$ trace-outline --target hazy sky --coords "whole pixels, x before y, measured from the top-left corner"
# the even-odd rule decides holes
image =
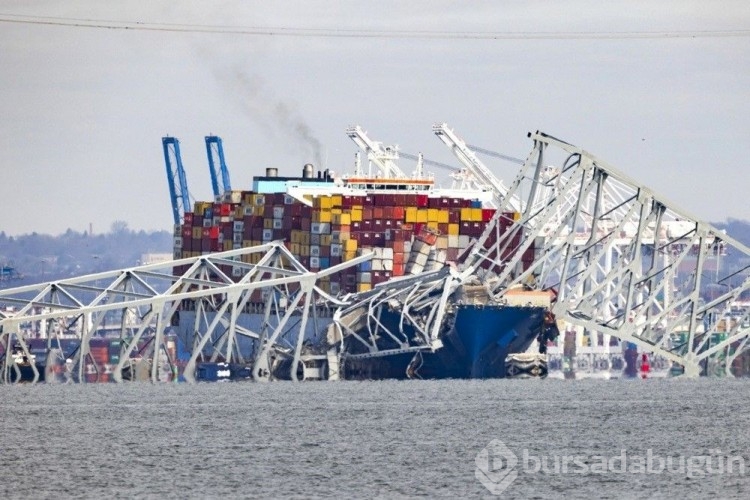
[[[0,229],[11,236],[33,232],[60,234],[68,229],[107,232],[115,220],[126,221],[131,229],[171,229],[172,217],[161,143],[162,135],[179,137],[190,192],[197,200],[212,198],[203,136],[214,133],[222,138],[234,189],[250,189],[252,177],[272,165],[285,175],[298,174],[304,162],[325,163],[334,171],[350,170],[357,147],[343,132],[358,123],[375,139],[444,163],[458,164],[430,129],[435,122],[447,122],[468,143],[524,159],[532,147],[525,133],[538,129],[586,149],[704,220],[750,219],[750,3],[746,0],[717,2],[682,0],[670,2],[533,1],[501,2],[391,1],[292,2],[0,1],[0,166]],[[527,33],[510,39],[458,39],[445,34]],[[630,36],[573,38],[567,34],[541,40],[537,33],[632,33]],[[93,28],[55,25],[82,23],[88,19],[108,27],[119,21],[146,29]],[[633,33],[704,31],[710,36],[631,37]],[[175,30],[186,26],[234,27],[235,34]],[[486,159],[501,177],[509,180],[517,168]],[[300,36],[300,28],[319,35],[375,33],[381,36]],[[745,36],[712,36],[725,30],[745,30]],[[256,28],[273,28],[272,35],[248,34]],[[398,33],[433,32],[415,39]],[[35,25],[10,21],[33,20]]]

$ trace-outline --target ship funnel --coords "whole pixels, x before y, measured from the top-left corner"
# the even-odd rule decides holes
[[[278,175],[278,169],[273,167],[269,167],[267,168],[266,169],[266,177],[277,177]]]
[[[314,166],[309,163],[304,165],[302,177],[306,179],[310,179],[314,178]]]

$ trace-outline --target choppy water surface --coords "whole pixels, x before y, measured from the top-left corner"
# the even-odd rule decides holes
[[[747,498],[750,494],[750,382],[736,380],[528,381],[497,380],[491,381],[452,381],[285,383],[47,385],[0,387],[0,447],[0,498],[99,497],[203,498],[214,497],[478,497],[491,495],[484,482],[507,498],[521,497],[620,498]],[[668,456],[674,471],[655,472]],[[503,443],[514,457],[501,459]],[[741,474],[740,461],[748,468]]]

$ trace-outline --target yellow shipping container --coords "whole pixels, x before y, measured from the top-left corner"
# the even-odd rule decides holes
[[[419,210],[415,207],[406,207],[405,214],[405,222],[410,223],[416,223],[417,221],[417,210]]]
[[[481,222],[482,220],[482,209],[480,208],[472,208],[471,211],[471,218],[470,220],[474,222]]]
[[[253,209],[253,216],[260,217],[262,217],[264,214],[264,206],[262,205],[258,206],[254,206]]]
[[[351,222],[361,222],[363,219],[363,212],[362,208],[352,208],[350,212],[350,218]]]
[[[356,250],[354,251],[344,251],[343,254],[343,259],[344,261],[348,261],[354,259],[356,256]]]
[[[234,216],[235,220],[242,220],[244,216],[244,208],[242,205],[238,205],[235,207]]]
[[[309,257],[310,255],[310,246],[308,245],[300,245],[300,251],[299,255],[303,257]]]
[[[448,227],[448,234],[451,235],[459,235],[459,231],[460,225],[458,224],[449,224]]]
[[[233,243],[231,239],[228,239],[223,242],[223,247],[224,251],[232,250],[233,248]]]
[[[472,209],[470,208],[461,208],[460,211],[460,220],[463,221],[471,221],[472,213]]]
[[[439,210],[438,213],[438,217],[437,222],[443,224],[449,223],[449,212],[446,210]]]
[[[331,211],[332,216],[342,214],[342,209],[340,208],[331,208],[330,213]]]
[[[193,227],[192,230],[192,235],[193,239],[201,239],[202,237],[202,227]]]
[[[342,205],[342,196],[340,195],[332,195],[331,198],[331,206],[335,208],[337,207],[341,207]]]
[[[438,216],[439,210],[434,208],[431,208],[427,210],[427,222],[438,222]]]
[[[325,223],[327,222],[330,223],[332,215],[328,209],[321,209],[318,211],[313,211],[312,215],[313,215],[312,222]]]
[[[332,205],[331,204],[331,196],[319,196],[313,199],[313,205],[314,208],[326,209],[330,209]]]
[[[264,229],[272,229],[274,228],[273,223],[274,225],[274,219],[270,218],[265,218],[264,221],[264,226],[263,224]]]
[[[321,246],[330,246],[332,242],[332,236],[329,234],[322,234],[324,235],[320,235],[320,242]]]
[[[427,223],[428,221],[428,209],[418,209],[417,214],[417,218],[416,222],[419,223]]]
[[[357,244],[357,240],[352,239],[348,239],[346,240],[342,240],[342,247],[345,252],[356,252],[358,246]]]
[[[344,225],[350,225],[352,220],[351,214],[346,213],[332,213],[332,217],[331,221],[333,224]]]
[[[435,222],[431,221],[426,223],[426,226],[430,229],[436,232],[438,231],[438,222]]]
[[[372,285],[369,283],[358,283],[357,288],[359,293],[360,292],[364,292],[369,291],[372,289]]]

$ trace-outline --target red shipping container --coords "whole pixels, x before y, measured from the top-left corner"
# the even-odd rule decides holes
[[[209,229],[209,238],[213,240],[218,238],[220,231],[220,227],[218,226],[213,226],[207,229]]]
[[[289,215],[297,217],[301,217],[302,213],[302,207],[303,205],[299,203],[295,203],[290,205],[286,205],[287,209],[286,211]]]
[[[394,215],[394,208],[391,206],[387,206],[383,208],[383,218],[388,219],[393,219]]]
[[[416,206],[420,208],[427,208],[429,200],[428,195],[421,194],[417,194],[416,197]]]
[[[403,206],[396,206],[394,207],[393,208],[393,213],[391,218],[397,220],[403,220],[405,215],[405,211]]]
[[[394,262],[392,273],[393,276],[404,276],[404,264],[397,264]]]
[[[381,206],[377,206],[373,207],[373,218],[376,219],[383,219],[384,217],[384,208]]]
[[[373,210],[372,206],[364,206],[363,209],[362,213],[363,221],[369,220],[373,218]]]
[[[495,214],[495,210],[493,209],[482,209],[482,221],[485,222],[489,222]]]

